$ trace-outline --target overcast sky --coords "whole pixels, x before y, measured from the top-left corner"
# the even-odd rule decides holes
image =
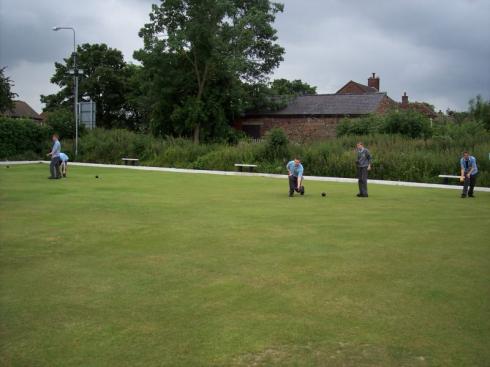
[[[286,50],[285,60],[276,72],[274,77],[303,80],[318,87],[320,93],[333,93],[351,79],[365,84],[370,74],[375,71],[381,78],[381,90],[397,101],[406,90],[411,101],[426,101],[443,110],[449,108],[465,111],[469,99],[479,94],[490,99],[490,0],[283,0],[285,10],[276,21],[280,43]],[[7,73],[15,82],[14,91],[39,112],[43,109],[39,99],[40,94],[50,94],[58,89],[48,81],[54,72],[54,62],[66,57],[72,49],[72,34],[68,31],[53,32],[51,28],[56,25],[74,26],[77,31],[77,42],[104,43],[123,51],[127,61],[132,61],[132,52],[143,45],[137,33],[148,18],[152,0],[0,0],[0,66],[7,66]]]

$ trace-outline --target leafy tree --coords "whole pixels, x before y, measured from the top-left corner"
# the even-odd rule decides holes
[[[446,111],[446,115],[454,121],[455,123],[460,124],[464,123],[468,118],[469,117],[469,113],[465,111],[464,112],[452,111],[454,110],[447,109]]]
[[[77,48],[77,67],[83,70],[83,75],[79,81],[79,96],[89,96],[97,105],[97,126],[108,128],[117,127],[134,127],[135,123],[139,116],[128,101],[131,85],[130,81],[136,70],[135,66],[126,64],[121,51],[110,48],[104,44],[83,44]],[[73,106],[73,78],[68,71],[73,68],[73,55],[71,57],[64,59],[64,63],[55,63],[55,73],[51,79],[52,83],[57,84],[61,89],[58,93],[46,96],[41,96],[41,101],[46,104],[45,111],[51,111],[64,107]]]
[[[228,130],[230,120],[243,110],[247,98],[246,85],[262,82],[282,60],[283,48],[278,45],[276,31],[272,25],[278,12],[283,10],[283,5],[267,0],[161,0],[159,5],[153,5],[149,23],[141,29],[140,34],[144,42],[144,48],[134,53],[135,58],[141,61],[144,66],[146,85],[151,101],[151,123],[153,131],[159,134],[192,135],[195,142],[199,142],[201,136],[208,137],[215,136]]]
[[[483,124],[487,130],[490,130],[490,100],[488,101],[484,100],[479,94],[476,98],[470,100],[469,105],[469,113],[472,118],[476,121]]]
[[[430,120],[425,116],[419,112],[414,110],[407,110],[405,111],[392,111],[385,116],[384,121],[384,125],[381,129],[381,132],[392,134],[399,134],[415,138],[423,137],[426,138],[432,136],[432,130],[430,124]]]
[[[270,87],[273,93],[277,95],[313,95],[317,94],[315,85],[314,87],[298,79],[296,80],[290,81],[286,79],[276,79],[271,83]]]
[[[67,138],[71,139],[75,138],[75,125],[73,111],[68,108],[61,108],[46,112],[46,116],[45,121],[46,125],[50,126],[53,131],[59,134],[60,138],[63,139]],[[80,124],[79,129],[80,135],[84,130],[84,126]]]
[[[0,68],[0,113],[4,112],[13,108],[14,104],[13,99],[18,95],[10,90],[13,85],[13,83],[9,77],[5,75],[5,71],[6,67],[2,67],[4,68]]]
[[[286,134],[282,128],[273,128],[268,131],[265,137],[266,143],[266,148],[265,150],[267,158],[272,160],[277,159],[282,159],[287,158],[288,154],[289,154],[288,149],[289,140]]]

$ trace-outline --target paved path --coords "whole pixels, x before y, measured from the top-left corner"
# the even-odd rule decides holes
[[[106,168],[113,168],[139,170],[148,171],[171,172],[176,173],[206,174],[235,176],[245,176],[262,177],[286,179],[286,175],[259,173],[238,172],[230,171],[201,170],[173,168],[142,166],[135,166],[104,164],[70,162],[69,166],[95,167]],[[378,180],[370,179],[368,184],[375,184],[393,186],[402,186],[428,188],[435,188],[461,190],[461,186],[457,185],[449,185],[398,181]],[[357,179],[349,178],[328,177],[316,176],[305,176],[305,180],[310,181],[342,182],[351,183],[357,183]],[[49,161],[0,161],[0,166],[24,164],[49,164]],[[476,187],[474,191],[485,192],[490,192],[490,188],[486,187]]]

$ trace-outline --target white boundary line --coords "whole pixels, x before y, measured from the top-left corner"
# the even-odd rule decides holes
[[[262,173],[253,173],[228,171],[206,170],[185,169],[177,168],[120,165],[70,162],[70,166],[128,169],[136,170],[165,172],[178,173],[205,174],[232,176],[240,176],[261,177],[281,179],[287,179],[286,175]],[[391,186],[400,186],[426,188],[433,188],[446,189],[461,190],[461,186],[453,185],[434,184],[426,183],[419,183],[399,181],[377,180],[371,179],[368,183]],[[357,183],[357,179],[351,178],[326,177],[316,176],[305,176],[305,180],[312,181],[334,182],[353,183]],[[49,161],[0,161],[0,166],[12,165],[39,164],[49,164]],[[475,191],[484,192],[490,192],[490,187],[475,187]]]

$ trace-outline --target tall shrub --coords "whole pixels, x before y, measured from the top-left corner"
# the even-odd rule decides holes
[[[430,120],[422,114],[413,110],[407,110],[405,111],[390,111],[385,117],[383,126],[380,132],[391,134],[399,134],[414,138],[418,138],[422,137],[427,138],[432,135]]]
[[[266,147],[265,152],[266,158],[270,160],[281,159],[286,159],[289,155],[288,143],[289,143],[287,136],[282,128],[274,128],[269,130],[265,137],[266,143]]]

